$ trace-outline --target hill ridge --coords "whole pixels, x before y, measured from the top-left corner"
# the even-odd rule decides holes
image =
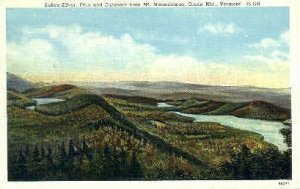
[[[208,166],[194,156],[184,151],[170,145],[162,139],[138,128],[121,113],[115,108],[108,103],[105,99],[98,95],[94,94],[82,94],[84,95],[79,95],[65,101],[48,104],[36,106],[36,112],[44,113],[51,116],[51,113],[42,110],[38,107],[44,107],[63,106],[70,101],[76,101],[80,99],[84,101],[84,102],[74,109],[69,108],[64,112],[59,112],[58,114],[52,113],[53,116],[64,114],[69,112],[83,108],[90,105],[95,104],[99,106],[105,110],[114,119],[119,123],[115,126],[122,126],[122,128],[139,138],[149,140],[159,148],[165,151],[178,157],[182,157],[188,160],[196,165],[203,166]],[[53,108],[56,109],[58,108]]]
[[[237,117],[257,119],[268,120],[274,120],[283,121],[291,118],[291,113],[290,109],[285,108],[265,101],[259,100],[237,103],[228,102],[212,101],[207,101],[199,100],[189,104],[189,106],[183,106],[192,101],[188,100],[184,102],[175,107],[175,109],[184,113],[196,114],[215,115],[233,115]]]
[[[34,83],[31,82],[25,79],[24,79],[17,75],[7,72],[6,71],[7,83],[7,89],[10,90],[20,92],[18,93],[23,92],[27,90],[35,88],[35,87]]]

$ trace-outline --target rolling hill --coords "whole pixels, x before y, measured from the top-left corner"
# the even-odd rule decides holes
[[[78,86],[86,88],[98,94],[110,94],[128,96],[140,96],[154,98],[164,100],[174,100],[195,98],[216,101],[222,101],[238,103],[239,102],[262,101],[268,102],[282,107],[290,109],[291,105],[291,95],[290,88],[265,88],[249,86],[219,86],[195,84],[161,81],[157,82],[141,81],[124,81],[120,82],[72,82]]]
[[[161,102],[161,99],[139,96],[127,96],[107,94],[102,96],[73,85],[64,84],[60,85],[45,86],[29,90],[23,93],[8,91],[8,99],[12,104],[8,106],[8,131],[9,179],[18,180],[14,170],[17,169],[18,154],[28,153],[25,149],[29,148],[28,154],[35,153],[40,149],[54,147],[54,156],[58,174],[42,177],[46,180],[60,179],[62,174],[68,179],[89,179],[104,180],[101,174],[94,170],[89,177],[72,177],[59,169],[58,164],[61,160],[60,147],[65,141],[69,141],[68,154],[72,153],[69,146],[75,145],[77,150],[83,148],[79,140],[84,137],[92,151],[93,157],[97,157],[102,153],[115,153],[111,158],[116,159],[118,154],[125,150],[128,155],[128,159],[133,158],[137,153],[137,161],[141,163],[141,168],[146,176],[142,179],[205,179],[212,178],[211,171],[216,171],[225,161],[230,160],[231,154],[245,145],[254,151],[274,148],[274,146],[264,141],[262,136],[256,133],[232,128],[216,123],[210,122],[194,123],[192,118],[183,117],[157,107],[157,102]],[[241,106],[236,106],[227,102],[223,102],[200,99],[183,99],[175,101],[168,101],[183,111],[191,109],[205,113],[209,112],[230,113],[248,108],[243,102]],[[14,102],[21,100],[30,100],[34,98],[61,98],[65,101],[36,105],[34,110],[27,109],[23,106],[17,106]],[[96,168],[103,171],[102,165],[97,165],[93,159],[85,159],[88,157],[81,157],[79,152],[75,157],[80,157],[85,160],[75,158],[73,165],[79,166],[78,161],[89,162],[94,164],[84,164],[92,167],[101,166]],[[72,174],[78,174],[77,167]],[[128,177],[124,178],[116,177],[122,180],[128,179]],[[259,110],[252,108],[254,113]],[[264,109],[271,108],[267,105]],[[109,145],[109,152],[107,150]]]
[[[74,85],[66,84],[62,84],[58,85],[50,84],[52,85],[48,85],[37,88],[31,89],[24,92],[22,94],[28,98],[55,98],[66,99],[71,98],[78,95],[84,94],[88,94],[93,93],[85,89],[78,87]]]
[[[35,84],[22,78],[14,74],[10,73],[7,72],[7,89],[19,92],[23,92],[28,90],[31,89],[35,88]]]
[[[273,104],[261,101],[254,101],[246,103],[245,104],[245,105],[231,112],[231,114],[237,116],[237,117],[250,118],[258,119],[273,120],[278,120],[283,121],[291,118],[291,114],[290,110],[277,106]]]
[[[278,106],[267,102],[261,101],[254,101],[238,103],[212,101],[200,100],[193,99],[195,100],[187,100],[180,103],[171,101],[169,103],[178,105],[174,107],[176,111],[180,111],[184,113],[199,114],[222,115],[233,115],[238,117],[247,118],[267,120],[275,120],[284,121],[291,118],[291,113],[289,109]]]
[[[31,106],[37,104],[34,101],[29,98],[25,97],[25,96],[14,91],[8,91],[7,94],[7,105],[10,106],[15,106],[19,107],[24,108],[28,106]]]
[[[129,133],[140,139],[150,141],[162,150],[179,157],[182,157],[198,165],[205,166],[202,162],[191,154],[188,153],[170,145],[163,140],[140,129],[131,122],[121,113],[107,102],[105,99],[98,95],[94,94],[78,94],[74,95],[74,91],[80,89],[72,85],[59,85],[57,86],[50,86],[31,90],[25,93],[24,94],[28,97],[34,98],[53,97],[61,97],[63,93],[63,95],[68,98],[62,102],[58,102],[49,104],[39,105],[36,106],[35,111],[42,114],[50,116],[58,116],[67,114],[72,113],[91,106],[98,106],[109,114],[111,118],[109,122],[114,126],[120,129],[124,130]],[[97,124],[102,123],[103,120],[91,120],[86,123]],[[81,90],[85,92],[85,90]],[[22,98],[26,98],[25,96]]]
[[[159,148],[171,154],[173,154],[179,157],[182,157],[198,165],[204,166],[204,164],[198,159],[192,155],[170,145],[163,140],[140,129],[131,122],[125,116],[112,106],[102,97],[94,94],[83,94],[85,95],[80,95],[70,98],[65,101],[43,105],[39,105],[36,107],[36,111],[45,114],[54,116],[55,115],[60,115],[70,113],[89,106],[94,105],[100,106],[102,108],[115,120],[115,126],[121,129],[123,129],[132,134],[136,137],[141,139],[148,140]],[[93,120],[96,121],[98,120]]]

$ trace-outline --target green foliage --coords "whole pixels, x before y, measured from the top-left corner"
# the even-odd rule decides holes
[[[257,119],[270,120],[284,120],[289,119],[291,115],[290,110],[267,102],[261,101],[255,101],[235,103],[230,102],[210,101],[199,100],[191,99],[176,101],[176,111],[180,111],[185,113],[198,114],[202,114],[225,115],[234,115],[238,117]]]
[[[61,85],[48,86],[35,89],[32,89],[25,92],[27,97],[34,98],[39,98],[52,97],[58,94],[59,93],[67,91],[69,92],[69,90],[76,89],[77,87],[73,85],[63,84]]]
[[[262,101],[251,101],[253,102],[244,103],[244,106],[231,112],[231,114],[236,116],[239,117],[256,119],[271,120],[280,120],[282,121],[290,118],[291,117],[291,113],[288,109],[280,107],[270,103]]]
[[[145,99],[135,99],[131,98],[129,103],[127,98],[118,99],[118,96],[104,99],[100,96],[91,94],[83,94],[75,96],[70,95],[70,91],[80,90],[76,88],[65,91],[56,91],[55,95],[70,97],[67,101],[37,106],[37,111],[23,109],[12,106],[8,107],[8,129],[9,180],[142,180],[199,179],[236,179],[235,171],[247,177],[259,178],[263,169],[257,168],[255,174],[248,170],[248,163],[243,165],[241,159],[246,162],[250,159],[254,166],[260,167],[259,161],[267,161],[265,157],[270,156],[268,161],[272,161],[278,153],[264,154],[271,146],[266,143],[260,135],[250,132],[231,128],[215,123],[193,123],[193,120],[163,110],[148,103],[144,104]],[[239,155],[240,159],[235,160],[235,155],[229,156],[244,143],[252,150],[244,150],[243,155]],[[223,162],[228,160],[228,163],[239,162],[241,166],[237,163],[228,167],[229,176],[226,172],[218,170],[218,166]],[[282,153],[280,162],[288,167],[289,163],[290,152]],[[286,168],[279,173],[266,175],[269,179],[290,172]],[[254,151],[260,151],[261,155],[255,158],[248,158],[254,156]]]
[[[17,160],[15,162],[16,167],[15,168],[13,174],[12,172],[12,176],[16,179],[26,179],[27,177],[27,159],[28,157],[25,152],[24,154],[23,148],[22,150],[21,148],[18,154]]]
[[[291,154],[287,152],[282,153],[275,148],[271,148],[265,151],[261,151],[251,152],[249,148],[244,145],[241,150],[237,153],[233,154],[230,161],[226,162],[221,166],[221,170],[225,179],[240,179],[244,180],[257,179],[291,179]]]
[[[193,120],[195,119],[182,116],[169,112],[155,111],[156,110],[152,111],[145,111],[140,115],[142,115],[148,118],[159,121],[163,123],[174,122],[193,122]]]
[[[59,115],[69,113],[83,108],[93,104],[99,104],[101,105],[104,101],[105,100],[101,97],[96,95],[79,95],[72,98],[65,100],[67,101],[53,103],[41,105],[36,106],[35,110],[38,112],[49,115]]]
[[[142,178],[143,176],[143,174],[141,166],[137,159],[136,153],[134,150],[132,153],[132,157],[130,162],[129,173],[130,173],[129,176],[133,178]]]
[[[189,108],[190,108],[201,105],[206,104],[209,102],[207,101],[200,100],[194,99],[189,99],[185,101],[178,106],[177,107],[183,110]]]
[[[123,100],[127,103],[125,104],[132,103],[147,105],[153,105],[155,106],[159,101],[160,103],[160,101],[154,98],[145,97],[141,96],[133,96],[117,95],[108,94],[104,96],[112,99],[117,99],[118,101]]]
[[[197,114],[205,114],[214,110],[218,108],[219,108],[225,104],[224,102],[209,101],[207,102],[201,103],[201,104],[190,107],[182,110],[182,112],[186,113]]]
[[[36,104],[36,102],[35,101],[30,99],[19,93],[12,91],[8,91],[7,94],[7,103],[8,107],[12,107],[13,106],[21,108],[26,108],[28,106],[32,106]]]
[[[291,131],[291,127],[287,127],[289,128],[285,128],[281,129],[280,133],[281,131],[281,133],[284,137],[284,142],[289,146],[287,147],[291,147],[292,146]]]
[[[237,109],[242,107],[245,104],[243,103],[226,103],[226,104],[210,112],[209,113],[209,114],[218,115],[225,115],[229,114],[233,111]]]
[[[9,177],[10,180],[121,180],[126,178],[134,180],[142,178],[143,174],[143,170],[136,156],[135,152],[133,152],[132,156],[127,156],[128,152],[123,149],[122,151],[116,151],[111,147],[106,144],[102,152],[102,157],[99,153],[99,149],[96,150],[89,154],[90,148],[84,144],[85,140],[82,141],[82,144],[76,147],[73,139],[69,140],[69,149],[67,153],[65,147],[64,141],[57,149],[53,150],[58,152],[55,159],[53,157],[53,151],[51,147],[47,147],[47,156],[42,156],[44,147],[39,149],[35,144],[33,151],[26,155],[22,149],[19,152],[19,154],[13,166],[13,171],[10,172]],[[78,147],[79,154],[74,150]],[[127,162],[130,162],[129,166]],[[87,157],[90,156],[90,159]]]

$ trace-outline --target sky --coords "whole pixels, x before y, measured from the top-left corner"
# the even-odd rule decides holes
[[[7,71],[21,76],[35,82],[99,81],[172,81],[201,84],[218,85],[248,85],[272,88],[283,88],[290,87],[289,76],[289,9],[276,7],[271,8],[262,7],[258,8],[117,8],[95,9],[7,9],[6,14]]]

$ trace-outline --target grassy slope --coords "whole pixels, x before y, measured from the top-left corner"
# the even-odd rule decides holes
[[[183,102],[183,103],[178,106],[178,108],[182,109],[186,109],[195,107],[200,106],[204,104],[208,103],[208,101],[202,100],[193,99],[189,99]]]
[[[133,148],[139,151],[138,159],[142,164],[144,168],[145,179],[162,179],[154,175],[158,169],[168,172],[168,167],[171,156],[167,153],[161,151],[150,143],[146,143],[132,136],[125,133],[120,133],[118,129],[114,129],[112,123],[106,126],[98,122],[98,126],[102,127],[99,129],[95,129],[95,124],[91,123],[96,120],[104,120],[111,119],[111,116],[102,108],[96,105],[91,105],[79,110],[57,116],[49,116],[33,111],[12,107],[8,109],[9,123],[8,142],[9,150],[8,154],[10,160],[17,156],[17,152],[21,147],[32,146],[39,144],[54,146],[61,144],[62,141],[67,141],[71,138],[80,140],[84,135],[92,146],[102,146],[106,143],[119,147]],[[175,164],[172,166],[176,166],[183,170],[191,171],[200,177],[199,167],[191,166],[188,161],[181,158],[174,157]]]
[[[90,95],[78,95],[74,97],[69,99],[68,99],[65,101],[53,103],[41,105],[37,105],[35,109],[36,111],[44,114],[53,115],[59,115],[69,113],[74,111],[88,106],[93,104],[100,103],[101,103],[98,99],[97,97]]]
[[[225,115],[233,115],[238,117],[258,119],[269,120],[278,120],[282,121],[290,119],[291,115],[290,110],[275,105],[267,102],[261,101],[256,101],[239,103],[221,102],[213,101],[209,101],[201,103],[198,101],[185,100],[187,101],[182,101],[170,102],[177,105],[173,110],[180,111],[185,113],[198,114],[202,114]]]
[[[115,124],[129,132],[137,137],[153,142],[155,145],[163,150],[168,152],[172,154],[173,152],[177,156],[181,156],[189,160],[189,161],[199,165],[203,165],[201,161],[200,161],[192,155],[170,145],[164,141],[150,134],[139,129],[133,124],[124,116],[113,107],[106,102],[102,97],[96,95],[90,94],[88,95],[79,95],[62,102],[53,103],[45,105],[39,105],[36,107],[36,111],[43,114],[54,116],[58,116],[64,114],[70,113],[87,107],[91,105],[96,105],[102,107],[105,111],[109,113],[113,120],[119,124]],[[62,86],[55,86],[50,88],[48,87],[33,91],[28,94],[28,96],[35,97],[47,97],[51,96],[51,98],[64,90],[61,89],[65,87],[65,90],[69,90],[69,85],[68,87]],[[99,122],[95,121],[97,122],[92,124],[96,124]]]
[[[200,114],[207,113],[216,109],[224,105],[226,103],[220,102],[208,101],[210,102],[202,103],[203,104],[193,106],[182,110],[182,112],[187,113],[196,114]]]
[[[231,112],[231,114],[236,116],[239,117],[252,118],[256,119],[275,120],[285,120],[289,119],[291,115],[289,110],[272,104],[266,102],[258,101],[254,101],[249,103],[248,103],[243,107]]]
[[[12,91],[8,91],[7,94],[7,105],[10,106],[16,106],[21,108],[25,108],[27,106],[35,105],[35,102],[32,100],[19,93]]]
[[[134,123],[140,129],[160,138],[174,146],[182,149],[194,155],[201,160],[212,166],[217,166],[223,161],[229,158],[229,154],[240,147],[243,144],[245,144],[254,150],[256,149],[267,148],[272,146],[263,141],[263,139],[260,135],[250,132],[231,128],[215,123],[193,123],[192,120],[186,120],[182,117],[178,118],[176,114],[171,113],[167,113],[160,109],[154,107],[150,109],[144,108],[139,108],[143,105],[137,103],[134,108],[134,104],[130,104],[130,108],[126,108],[122,99],[121,100],[106,98],[107,100]]]
[[[103,98],[97,95],[92,94],[88,95],[80,95],[62,102],[60,102],[49,104],[37,106],[36,109],[39,112],[50,115],[59,115],[71,112],[78,109],[88,106],[92,104],[98,105],[107,111],[116,122],[118,122],[117,126],[136,136],[136,137],[151,141],[153,143],[159,148],[172,154],[173,152],[177,156],[181,156],[186,159],[193,163],[198,165],[205,166],[201,161],[192,155],[178,148],[174,147],[170,145],[165,141],[140,129],[134,124],[130,121],[121,113],[112,106],[106,102]],[[186,119],[185,117],[181,119]],[[178,117],[180,116],[175,116]]]
[[[56,141],[60,141],[74,136],[78,137],[84,135],[84,133],[88,132],[88,126],[90,121],[95,120],[101,119],[105,119],[111,117],[103,109],[97,106],[91,106],[75,111],[71,113],[58,116],[50,116],[33,111],[14,107],[8,109],[9,143],[14,144],[19,144],[20,147],[23,144],[30,143],[34,143],[40,140],[44,142]]]
[[[272,146],[264,142],[261,136],[251,132],[234,129],[215,123],[192,123],[192,119],[183,117],[175,114],[166,112],[144,101],[130,99],[130,103],[125,98],[112,97],[107,96],[104,100],[102,97],[93,94],[85,95],[86,91],[76,87],[60,91],[54,93],[49,89],[44,88],[31,92],[29,96],[36,97],[45,96],[49,94],[49,90],[52,97],[64,96],[67,100],[63,102],[59,102],[46,105],[37,106],[38,112],[14,107],[8,107],[9,144],[9,148],[12,153],[25,144],[38,142],[42,141],[44,143],[57,142],[71,138],[77,138],[81,136],[89,136],[96,129],[100,126],[107,125],[123,129],[138,139],[149,141],[158,149],[163,153],[170,154],[174,154],[179,158],[181,155],[185,160],[201,167],[211,166],[216,167],[223,161],[229,158],[230,153],[240,148],[243,143],[249,146],[252,150],[268,148]]]
[[[134,103],[138,103],[152,105],[156,105],[159,101],[160,103],[160,101],[154,98],[145,97],[141,96],[127,96],[117,95],[105,94],[107,95],[103,95],[106,97],[120,99],[125,100],[127,102]]]
[[[30,98],[42,98],[51,97],[55,97],[55,95],[60,93],[63,92],[73,89],[77,88],[77,87],[73,85],[63,84],[65,85],[49,86],[48,86],[36,89],[33,89],[29,91],[25,92],[25,95]]]
[[[208,114],[219,115],[223,115],[230,114],[231,112],[236,110],[237,109],[241,108],[244,104],[245,103],[226,103],[226,104],[214,110],[209,112]]]

